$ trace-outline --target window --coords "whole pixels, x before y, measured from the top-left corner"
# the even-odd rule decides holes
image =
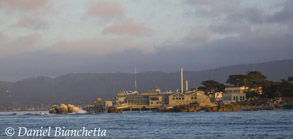
[[[159,100],[159,98],[157,97],[152,97],[149,99],[154,100]]]

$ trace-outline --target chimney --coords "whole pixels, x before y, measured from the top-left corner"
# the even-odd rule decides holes
[[[183,84],[184,86],[183,79],[183,68],[181,68],[181,93],[184,93],[184,89]]]
[[[188,90],[188,80],[186,80],[186,93]]]
[[[135,67],[135,72],[134,70],[135,74],[134,72],[135,76],[135,84],[134,82],[135,91],[137,91],[137,86],[136,73],[136,64]]]

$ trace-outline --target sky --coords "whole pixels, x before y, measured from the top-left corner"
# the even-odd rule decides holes
[[[256,63],[286,59],[293,59],[293,0],[225,0],[221,1],[213,0],[93,0],[0,0],[0,80],[14,81],[37,76],[47,76],[54,77],[70,73],[103,73],[122,72],[133,73],[135,64],[138,72],[155,71],[173,72],[179,71],[180,67],[190,71],[197,71],[237,64]]]

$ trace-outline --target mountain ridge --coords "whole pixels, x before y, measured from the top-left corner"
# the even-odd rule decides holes
[[[117,73],[71,73],[52,78],[44,76],[34,77],[14,82],[10,82],[0,81],[0,110],[10,106],[29,106],[48,105],[64,103],[68,103],[80,105],[89,103],[99,97],[101,97],[109,99],[115,96],[118,91],[134,90],[134,73]],[[290,76],[293,76],[293,60],[279,60],[277,61],[272,61],[256,64],[245,64],[226,66],[214,69],[199,71],[184,71],[184,80],[189,80],[189,88],[193,88],[199,86],[202,81],[212,79],[224,83],[227,79],[229,75],[236,74],[245,74],[249,71],[260,71],[270,80],[279,81],[282,79],[286,79]],[[139,92],[149,90],[152,88],[160,88],[164,91],[169,90],[175,91],[180,88],[180,72],[168,72],[153,71],[149,72],[143,72],[137,73],[137,83]]]

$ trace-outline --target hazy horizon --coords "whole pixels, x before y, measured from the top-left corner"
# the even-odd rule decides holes
[[[0,63],[0,81],[15,81],[31,77],[42,76],[54,77],[70,73],[112,73],[121,72],[132,73],[136,64],[138,72],[152,71],[177,72],[181,66],[187,71],[201,71],[231,65],[260,63],[286,59],[293,59],[293,6],[293,2],[289,0],[261,0],[257,1],[253,0],[242,1],[238,0],[215,1],[209,0],[176,0],[172,1],[164,0],[160,1],[152,0],[145,1],[141,0],[86,0],[82,1],[76,0],[67,0],[63,1],[53,0],[44,0],[40,1],[30,0],[21,1],[15,0],[0,0],[0,7]]]
[[[133,71],[116,71],[110,72],[112,71],[106,72],[76,72],[66,73],[58,75],[37,75],[28,77],[18,78],[20,79],[6,80],[1,80],[0,78],[0,81],[15,82],[25,80],[25,79],[36,78],[42,77],[55,78],[66,75],[73,74],[112,74],[119,73],[134,74],[134,66],[131,70]],[[272,62],[277,62],[282,61],[293,60],[293,59],[282,59],[284,60],[279,60],[269,61],[254,63],[247,63],[239,64],[225,65],[217,67],[205,69],[199,70],[189,70],[182,67],[184,71],[185,72],[199,72],[203,71],[216,70],[220,68],[224,68],[232,66],[247,65],[253,64],[251,65],[258,64],[262,64]],[[173,73],[180,72],[180,69],[181,67],[178,67],[178,69],[173,71],[163,71],[155,70],[143,71],[145,70],[139,71],[140,69],[137,68],[137,74],[141,73],[152,72],[156,72]]]

